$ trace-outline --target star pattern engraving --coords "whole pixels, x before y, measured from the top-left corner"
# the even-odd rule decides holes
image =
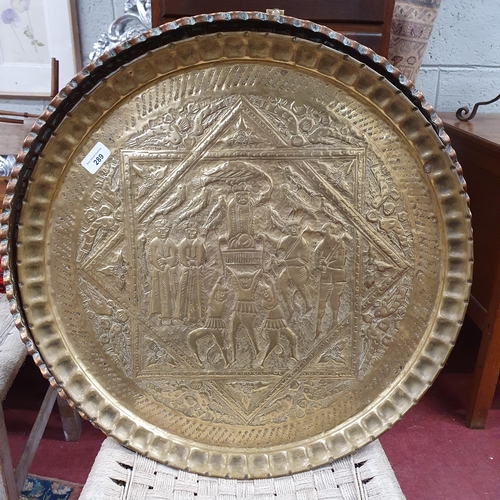
[[[195,147],[183,149],[161,150],[150,153],[139,148],[122,151],[121,164],[125,214],[128,222],[105,242],[81,267],[86,279],[101,290],[102,294],[122,308],[128,310],[131,318],[132,371],[137,378],[183,377],[203,380],[212,387],[214,396],[240,422],[251,424],[262,408],[269,404],[292,383],[302,377],[311,375],[327,376],[332,374],[318,360],[330,360],[324,353],[338,351],[338,334],[348,332],[353,336],[348,357],[350,366],[344,375],[356,378],[359,328],[356,320],[376,298],[369,295],[353,303],[351,311],[343,317],[329,334],[318,338],[293,366],[275,373],[268,373],[264,370],[249,370],[235,374],[230,370],[207,374],[187,351],[159,334],[158,327],[141,304],[140,247],[139,243],[141,227],[160,211],[158,200],[166,200],[176,204],[180,196],[186,197],[184,179],[213,160],[247,160],[255,162],[281,162],[286,165],[285,174],[295,193],[300,193],[312,185],[321,198],[321,208],[325,214],[340,212],[349,222],[355,238],[355,275],[361,272],[361,241],[367,241],[392,266],[393,272],[386,274],[384,280],[372,294],[380,297],[411,267],[411,263],[391,243],[387,238],[366,221],[363,211],[365,195],[362,188],[365,171],[364,149],[347,144],[342,148],[310,143],[299,148],[287,141],[263,110],[242,96],[199,136]],[[106,260],[113,252],[118,252],[123,262],[130,262],[126,286],[116,288],[111,281],[99,281],[96,276],[103,269],[115,269]],[[244,405],[227,386],[227,379],[233,381],[234,375],[252,380],[266,380],[266,384],[253,399],[246,395]],[[148,197],[134,183],[134,171],[141,167],[141,163],[155,167],[168,162],[170,168],[155,177],[155,183],[148,183]],[[147,338],[168,353],[169,362],[161,369],[148,370],[145,364],[144,346]],[[208,192],[201,188],[199,192],[187,195],[193,210],[197,209],[198,197],[200,210],[210,209]],[[340,177],[338,163],[345,163],[353,178],[352,187]],[[120,266],[120,283],[124,283],[123,266]],[[169,214],[165,206],[162,213]]]

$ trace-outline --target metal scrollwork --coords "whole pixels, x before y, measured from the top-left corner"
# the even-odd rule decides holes
[[[15,156],[13,155],[8,155],[6,156],[0,156],[0,176],[5,177],[11,176],[10,175],[16,161]]]
[[[469,121],[474,118],[476,114],[479,107],[480,106],[488,105],[494,103],[500,99],[500,94],[494,98],[488,101],[480,102],[476,103],[473,108],[471,113],[469,107],[465,106],[460,108],[456,111],[456,115],[457,119],[464,122]]]
[[[105,52],[128,39],[141,34],[152,27],[151,18],[151,0],[126,0],[124,7],[124,14],[111,23],[106,33],[102,33],[98,41],[93,44],[94,50],[89,54],[89,58],[92,62]]]

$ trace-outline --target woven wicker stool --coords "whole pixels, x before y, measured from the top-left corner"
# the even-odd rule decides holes
[[[376,441],[353,454],[316,470],[279,478],[244,481],[210,478],[173,469],[146,458],[124,448],[108,437],[103,443],[79,500],[111,499],[122,500],[293,500],[399,500],[405,499],[381,445]]]
[[[26,356],[26,349],[20,338],[12,316],[9,310],[9,305],[7,299],[4,294],[0,294],[0,499],[6,498],[10,499],[17,498],[18,494],[18,490],[9,448],[3,412],[2,403],[20,367]]]

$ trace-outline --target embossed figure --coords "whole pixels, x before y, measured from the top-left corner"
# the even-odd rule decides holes
[[[367,220],[373,223],[378,223],[379,227],[392,239],[404,248],[408,247],[408,241],[401,221],[393,215],[395,210],[395,205],[391,203],[386,203],[382,206],[383,212],[383,216],[378,212],[374,210],[371,210],[366,213]]]
[[[148,250],[148,259],[151,265],[152,272],[151,279],[151,289],[149,307],[150,316],[158,314],[160,323],[165,320],[174,318],[175,297],[176,293],[175,286],[175,277],[178,254],[175,243],[169,237],[171,228],[164,219],[157,219],[154,224],[154,237],[151,241]]]
[[[248,188],[236,188],[233,199],[227,204],[227,237],[229,248],[252,248],[255,246],[254,239],[254,232],[253,215],[255,203],[249,196]]]
[[[83,233],[83,241],[80,250],[80,258],[89,256],[88,255],[92,252],[95,242],[102,233],[107,233],[115,227],[120,218],[117,213],[113,213],[113,209],[110,204],[105,203],[97,210],[93,208],[86,209],[84,215],[85,222],[89,223],[89,227]]]
[[[301,220],[291,219],[285,225],[288,234],[279,240],[266,234],[263,235],[278,249],[284,251],[284,255],[283,259],[285,267],[281,272],[278,278],[277,283],[278,288],[285,302],[290,316],[294,313],[292,301],[289,295],[288,285],[291,283],[301,295],[304,301],[307,313],[311,308],[306,285],[309,278],[309,245],[303,233]]]
[[[262,306],[266,312],[265,319],[262,326],[262,332],[269,338],[269,344],[265,355],[261,364],[262,366],[266,360],[279,343],[280,336],[284,336],[289,343],[291,352],[291,358],[297,361],[296,347],[297,339],[294,333],[287,324],[284,318],[283,312],[279,304],[276,291],[272,282],[266,282],[260,285],[260,292],[262,299]]]
[[[201,320],[203,313],[202,278],[202,265],[205,258],[205,248],[203,240],[198,235],[198,226],[194,223],[189,223],[185,230],[185,238],[179,243],[179,261],[181,265],[181,273],[179,282],[178,299],[176,311],[176,316],[184,321],[191,323],[196,323]]]
[[[113,262],[103,267],[98,268],[98,271],[111,278],[119,285],[119,290],[124,291],[126,287],[128,274],[130,268],[129,263],[125,257],[123,249],[122,249],[112,255],[115,257]]]
[[[163,118],[161,123],[155,127],[156,134],[165,135],[162,138],[165,142],[175,146],[179,145],[182,141],[182,137],[179,129],[177,125],[173,122],[173,118],[170,114],[166,114]]]
[[[233,362],[236,362],[236,336],[240,326],[246,330],[254,348],[256,355],[260,352],[257,340],[254,326],[257,312],[254,295],[262,270],[260,269],[252,273],[248,272],[237,272],[227,266],[234,286],[235,300],[231,313],[230,344],[233,355]]]
[[[228,292],[228,288],[222,285],[222,276],[216,283],[212,289],[208,297],[207,316],[204,326],[190,332],[187,339],[197,358],[202,363],[199,353],[197,342],[204,338],[212,336],[220,350],[227,368],[229,362],[227,348],[224,342],[226,324],[223,318],[224,310]]]
[[[342,228],[341,222],[337,220],[332,220],[332,222],[326,223],[322,228],[323,239],[319,242],[314,251],[315,263],[316,268],[320,273],[320,280],[318,298],[318,307],[315,339],[321,334],[321,325],[326,309],[327,304],[329,304],[332,312],[332,329],[337,320],[341,297],[346,280],[345,261],[346,261],[345,234],[339,234]]]

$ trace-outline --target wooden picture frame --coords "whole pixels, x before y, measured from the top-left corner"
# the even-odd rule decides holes
[[[0,96],[18,98],[49,98],[51,93],[51,77],[52,73],[51,58],[56,58],[59,62],[59,74],[61,83],[69,82],[81,67],[80,51],[74,0],[0,0],[0,62]]]

